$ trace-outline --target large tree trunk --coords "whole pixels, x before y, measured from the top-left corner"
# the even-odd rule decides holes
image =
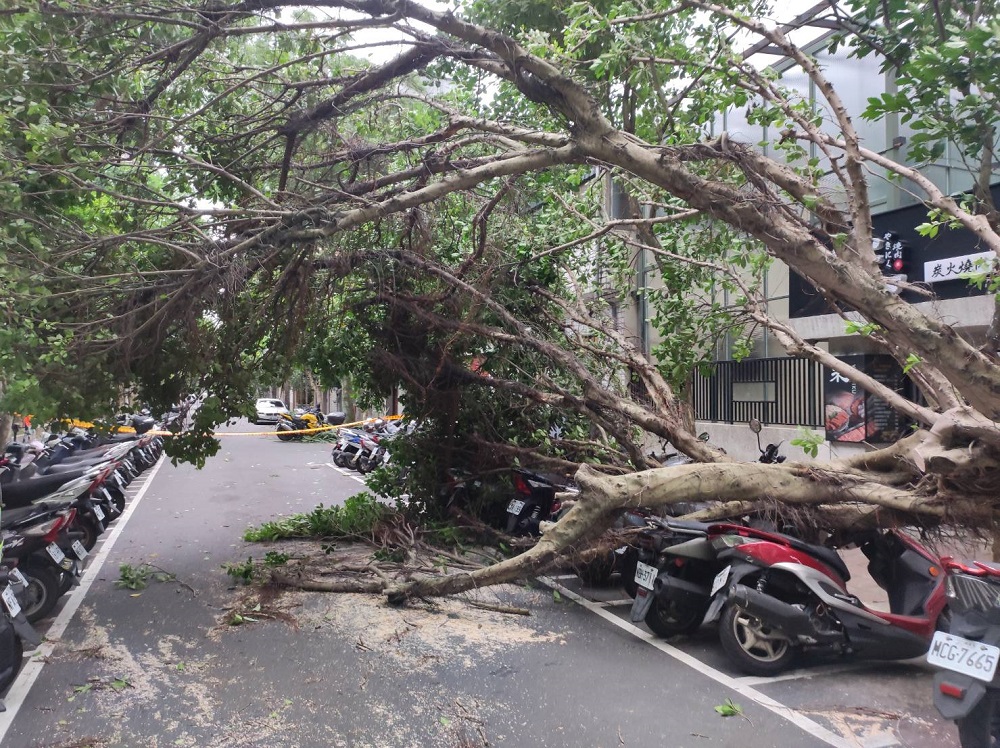
[[[848,469],[800,464],[720,463],[683,465],[614,476],[605,475],[585,464],[575,474],[581,493],[569,512],[546,533],[533,548],[516,557],[483,569],[440,577],[424,577],[387,589],[389,602],[402,603],[410,598],[447,595],[522,578],[543,570],[566,551],[602,532],[612,524],[617,510],[628,507],[658,507],[683,502],[719,501],[728,503],[729,516],[747,510],[746,497],[765,496],[787,504],[808,507],[856,502],[866,506],[851,512],[857,519],[866,519],[871,506],[880,507],[894,515],[925,518],[932,523],[951,515],[953,509],[920,497],[910,491],[881,483],[875,476]],[[976,511],[966,506],[963,511]]]

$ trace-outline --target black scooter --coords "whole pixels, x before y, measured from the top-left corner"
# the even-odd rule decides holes
[[[651,517],[648,528],[638,535],[634,583],[636,590],[631,611],[631,620],[636,623],[644,621],[653,632],[664,638],[692,633],[700,627],[709,608],[713,580],[723,566],[708,540],[709,523]],[[761,422],[754,418],[748,425],[756,435],[761,464],[781,464],[787,459],[779,453],[780,443],[762,446],[760,440]],[[774,524],[753,518],[747,522],[753,526]],[[730,526],[723,523],[714,525],[719,528]],[[734,530],[740,525],[730,525]]]
[[[943,718],[956,721],[962,748],[981,748],[1000,745],[1000,676],[997,666],[1000,661],[1000,565],[975,561],[963,562],[946,556],[942,561],[946,574],[946,591],[949,613],[942,631],[936,631],[927,654],[927,662],[940,670],[934,677],[933,702]]]
[[[558,493],[578,493],[579,489],[554,476],[537,473],[521,468],[514,468],[512,472],[512,481],[517,495],[508,503],[507,510],[506,533],[514,535],[540,535],[540,522],[545,521],[552,521],[561,510],[561,501],[556,498]]]

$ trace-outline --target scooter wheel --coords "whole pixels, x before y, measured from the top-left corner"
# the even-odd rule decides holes
[[[294,439],[295,435],[279,429],[276,433],[279,440],[286,442],[290,441]]]
[[[59,576],[59,594],[63,595],[67,593],[72,589],[75,577],[72,572],[63,571]]]
[[[335,465],[341,468],[347,468],[347,463],[346,456],[341,452],[337,452],[333,454],[333,461]]]
[[[791,666],[797,655],[797,650],[778,628],[765,625],[758,619],[730,601],[723,611],[719,626],[720,642],[729,657],[740,670],[750,675],[761,676],[771,676],[779,674]]]
[[[23,657],[23,643],[19,635],[14,631],[10,621],[5,621],[1,624],[5,630],[0,635],[0,662],[6,656],[6,660],[0,667],[4,676],[0,681],[0,693],[4,692],[12,683],[21,669]]]
[[[122,514],[126,506],[126,498],[124,492],[116,488],[110,488],[108,491],[111,497],[112,502],[112,506],[114,509],[116,518]]]
[[[23,594],[23,611],[29,623],[34,623],[46,617],[53,609],[62,593],[58,572],[49,565],[27,560],[18,566],[28,581],[28,585]]]
[[[79,540],[87,551],[92,551],[101,533],[93,519],[78,514],[72,528],[77,531],[82,532],[84,536]]]
[[[645,617],[645,623],[654,633],[663,638],[694,633],[700,627],[706,612],[704,605],[697,605],[685,604],[677,600],[669,598],[665,600],[659,597],[654,597]]]

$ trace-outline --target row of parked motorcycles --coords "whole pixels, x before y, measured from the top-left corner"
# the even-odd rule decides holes
[[[78,584],[85,560],[100,536],[126,509],[126,488],[140,473],[154,464],[163,450],[162,437],[135,433],[103,437],[78,431],[41,442],[8,444],[0,460],[0,546],[0,694],[10,685],[20,669],[24,650],[39,645],[42,639],[32,625],[50,614],[60,598]]]
[[[338,439],[332,450],[332,459],[335,465],[342,468],[353,469],[363,474],[368,473],[388,463],[390,459],[390,447],[392,438],[408,428],[397,421],[378,418],[367,421],[358,429],[344,428],[338,429]],[[343,413],[337,413],[341,418],[339,423],[343,423]]]

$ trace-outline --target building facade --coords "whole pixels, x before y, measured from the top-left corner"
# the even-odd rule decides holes
[[[733,360],[737,333],[718,341],[714,371],[710,376],[696,374],[691,385],[691,396],[699,430],[708,431],[711,441],[744,460],[757,458],[757,440],[746,425],[750,418],[759,418],[765,426],[761,438],[766,442],[791,441],[804,428],[824,438],[817,459],[827,459],[894,440],[909,427],[880,400],[865,394],[849,381],[811,361],[788,357],[773,336],[758,328],[742,335],[752,334],[750,358]],[[994,256],[979,250],[974,235],[963,229],[942,229],[936,237],[921,236],[916,228],[927,221],[927,211],[919,199],[917,186],[889,180],[876,170],[868,179],[875,251],[898,256],[896,273],[933,291],[933,299],[903,292],[903,297],[947,322],[960,334],[974,340],[984,337],[993,316],[995,297],[971,285],[961,274],[974,268],[976,259]],[[848,109],[865,147],[911,166],[907,146],[913,131],[894,114],[872,122],[860,118],[869,98],[896,91],[893,72],[883,72],[878,57],[849,58],[842,47],[839,52],[829,52],[835,24],[826,14],[823,3],[793,20],[788,27],[813,36],[802,48],[816,58]],[[762,282],[769,315],[790,323],[801,336],[907,394],[915,394],[897,362],[863,336],[849,332],[843,317],[832,313],[819,293],[784,265],[774,261]],[[645,290],[657,282],[644,271],[653,263],[644,250],[638,250],[635,294],[622,306],[622,319],[648,354],[659,341],[645,305]],[[788,59],[776,55],[764,44],[749,48],[744,56],[775,68],[784,83],[822,112],[823,104],[808,76]],[[725,131],[730,140],[746,143],[770,155],[779,134],[749,122],[744,110],[721,113],[714,125],[713,136]],[[947,194],[962,194],[973,187],[974,174],[951,145],[939,160],[920,170]],[[832,193],[839,186],[831,176],[826,180]],[[814,146],[808,157],[824,159]],[[995,198],[1000,199],[1000,188],[993,188]],[[613,199],[607,209],[615,216]]]

